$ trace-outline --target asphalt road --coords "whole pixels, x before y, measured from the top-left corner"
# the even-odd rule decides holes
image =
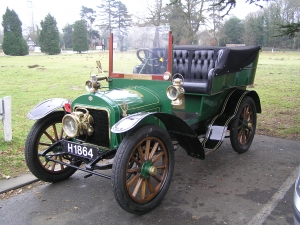
[[[146,224],[203,224],[207,225],[212,224],[219,225],[230,224],[245,225],[256,224],[272,225],[281,224],[293,224],[292,206],[294,182],[299,169],[300,160],[299,153],[300,142],[256,135],[250,150],[240,155],[233,152],[228,139],[217,151],[212,153],[204,160],[198,160],[187,156],[184,150],[178,149],[175,154],[176,158],[175,170],[171,186],[163,201],[154,211],[142,216],[132,215],[122,210],[115,201],[111,187],[110,180],[94,176],[84,179],[84,172],[77,172],[68,180],[55,184],[43,184],[21,194],[5,200],[0,200],[0,224],[4,225],[9,224],[13,225],[58,224],[62,225],[67,224],[109,224],[113,225]]]

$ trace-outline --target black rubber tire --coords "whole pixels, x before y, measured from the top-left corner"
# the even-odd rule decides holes
[[[234,119],[231,123],[230,128],[230,139],[232,147],[235,151],[241,154],[241,153],[245,153],[250,147],[252,143],[253,139],[255,135],[257,119],[257,113],[256,106],[253,99],[251,97],[247,96],[242,100],[235,118]]]
[[[35,175],[38,179],[45,181],[54,183],[67,179],[76,172],[76,169],[51,162],[46,163],[44,160],[46,158],[37,154],[44,150],[47,146],[40,144],[39,145],[40,141],[44,143],[51,144],[55,143],[55,141],[62,139],[62,135],[58,132],[58,129],[61,125],[62,119],[65,114],[63,111],[56,111],[39,120],[37,120],[31,129],[27,137],[25,145],[25,159],[28,167],[34,176]],[[52,138],[52,140],[44,134],[47,132]],[[66,161],[61,157],[55,157],[62,161]],[[54,170],[58,167],[58,170]],[[45,163],[45,165],[42,164]],[[47,168],[50,167],[50,169]]]
[[[112,186],[115,198],[119,205],[127,212],[135,214],[144,214],[152,210],[157,207],[165,195],[170,185],[174,169],[174,151],[171,140],[167,132],[157,125],[145,125],[127,133],[127,134],[118,148],[112,170]],[[155,163],[152,164],[160,168],[160,173],[159,182],[156,175],[149,175],[149,178],[142,178],[142,168],[147,160]],[[135,194],[131,192],[131,185],[136,187],[133,189],[138,189],[139,192]],[[155,157],[159,158],[160,155],[161,159],[159,166],[156,164]],[[144,146],[142,154],[137,151],[140,146]],[[149,147],[145,144],[149,141]],[[130,171],[137,170],[136,172],[128,172]],[[157,143],[159,147],[154,147]],[[136,161],[140,163],[138,167]],[[137,185],[132,185],[136,182],[137,180]],[[139,182],[141,184],[137,187]],[[147,154],[147,148],[149,149]],[[139,157],[143,155],[145,157]],[[135,160],[132,159],[134,156]],[[157,184],[156,186],[152,184]]]

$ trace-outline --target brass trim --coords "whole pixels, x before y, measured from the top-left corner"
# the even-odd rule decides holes
[[[142,74],[124,74],[124,78],[127,79],[132,79],[147,80],[152,80],[152,75]]]
[[[110,115],[109,111],[110,112],[107,108],[91,107],[87,106],[88,105],[75,104],[73,108],[73,110],[74,112],[76,108],[84,108],[88,110],[89,109],[99,110],[106,111],[108,116],[108,126],[109,142],[109,146],[110,144],[109,148],[102,146],[95,145],[97,146],[97,147],[102,149],[105,150],[111,150],[111,137],[110,126],[111,128],[110,123]],[[91,143],[86,142],[89,144]]]

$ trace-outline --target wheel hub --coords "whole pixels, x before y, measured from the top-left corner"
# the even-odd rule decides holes
[[[252,123],[251,123],[246,120],[244,120],[242,125],[244,129],[245,128],[251,128],[252,127]]]
[[[142,177],[146,179],[149,178],[149,177],[157,174],[157,168],[154,166],[153,165],[151,161],[148,160],[144,162],[141,169],[141,173]]]

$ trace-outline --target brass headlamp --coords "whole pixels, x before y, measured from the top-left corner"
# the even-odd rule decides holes
[[[184,91],[183,85],[184,81],[183,80],[183,76],[179,74],[175,74],[173,77],[172,85],[169,86],[166,91],[167,95],[167,97],[171,100],[171,104],[174,106],[180,106],[183,104],[185,89]],[[178,75],[182,76],[180,77],[182,78],[176,78],[174,77]]]
[[[92,117],[89,113],[87,109],[83,108],[77,108],[75,111],[70,114],[66,114],[63,118],[62,121],[63,129],[68,137],[72,138],[77,136],[86,134],[90,136],[91,135],[92,135],[94,130],[92,126],[94,123],[94,121]]]
[[[97,74],[91,74],[90,77],[91,77],[90,80],[86,81],[86,90],[91,93],[93,93],[97,92],[97,90],[101,88],[101,85],[99,81],[103,80],[107,80],[107,77],[105,76],[97,76]]]

